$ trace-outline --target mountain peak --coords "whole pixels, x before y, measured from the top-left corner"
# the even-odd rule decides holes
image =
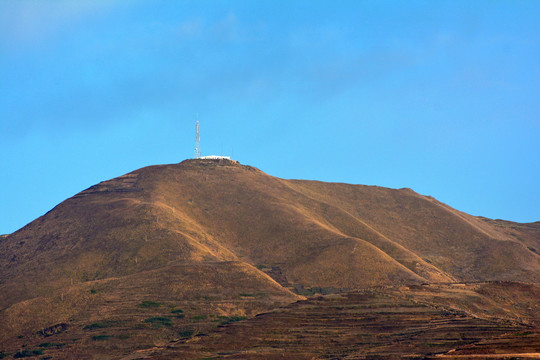
[[[79,318],[87,318],[90,304],[96,313],[123,311],[133,312],[137,306],[155,298],[173,308],[178,301],[192,304],[202,297],[220,300],[211,309],[223,316],[252,316],[258,312],[298,300],[303,294],[343,292],[378,287],[486,281],[540,282],[540,234],[538,224],[519,224],[474,217],[408,189],[390,189],[382,187],[281,179],[230,159],[189,159],[177,164],[149,166],[95,185],[68,199],[15,233],[0,237],[0,307],[5,309],[0,317],[0,340],[28,328],[35,332]],[[41,303],[49,304],[56,310],[44,311]],[[111,303],[118,308],[107,310]],[[102,296],[88,297],[101,292]]]

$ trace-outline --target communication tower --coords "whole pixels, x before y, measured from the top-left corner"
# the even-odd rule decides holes
[[[196,127],[196,137],[195,154],[195,158],[200,158],[201,156],[200,145],[199,126],[198,114],[197,112]]]

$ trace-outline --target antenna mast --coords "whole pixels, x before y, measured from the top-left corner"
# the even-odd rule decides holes
[[[198,114],[197,112],[196,129],[196,137],[195,154],[195,158],[199,158],[201,157],[200,146],[199,126]]]

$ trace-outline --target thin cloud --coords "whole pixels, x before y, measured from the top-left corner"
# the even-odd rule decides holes
[[[178,28],[178,34],[182,40],[189,40],[193,39],[198,38],[203,34],[204,26],[204,21],[200,18],[193,18],[188,20],[187,20],[180,24]]]
[[[111,1],[102,1],[80,0],[75,1],[67,0],[58,0],[53,2],[37,0],[23,0],[19,1],[6,1],[0,2],[0,50],[2,47],[15,48],[31,45],[60,33],[64,29],[71,24],[106,13],[106,12],[116,8],[120,5],[127,2],[123,0]]]

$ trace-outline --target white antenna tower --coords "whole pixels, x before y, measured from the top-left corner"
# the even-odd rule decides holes
[[[197,112],[196,129],[196,137],[195,154],[195,158],[200,158],[201,156],[200,145],[199,126],[198,114]]]

